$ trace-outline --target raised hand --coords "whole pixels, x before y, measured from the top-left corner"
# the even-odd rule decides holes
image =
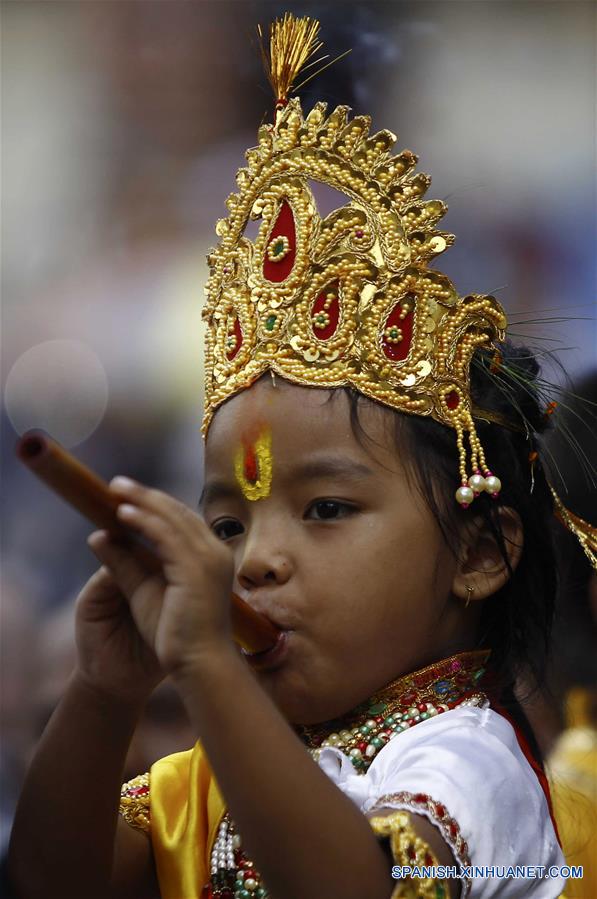
[[[234,562],[230,549],[214,535],[202,519],[186,506],[165,493],[125,478],[115,478],[109,486],[124,500],[118,509],[118,516],[125,524],[150,541],[161,566],[161,571],[151,570],[134,548],[122,541],[111,539],[105,531],[96,532],[89,537],[90,547],[107,569],[127,601],[130,614],[139,633],[165,673],[174,674],[189,668],[206,653],[224,647],[229,650],[232,639],[230,616],[230,600],[234,575]]]
[[[104,565],[86,582],[77,599],[75,614],[75,633],[77,649],[77,673],[87,685],[102,693],[128,701],[145,701],[165,675],[154,652],[140,634],[130,612],[128,601],[108,568]]]

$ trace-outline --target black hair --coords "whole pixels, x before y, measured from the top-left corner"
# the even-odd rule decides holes
[[[476,407],[502,415],[514,428],[476,418],[475,425],[489,465],[501,479],[502,487],[498,503],[486,493],[474,499],[474,509],[463,510],[455,500],[455,491],[459,484],[455,430],[428,417],[389,412],[394,416],[394,438],[397,450],[406,454],[413,480],[437,521],[447,544],[453,552],[457,552],[457,537],[471,512],[482,517],[486,526],[493,535],[511,573],[505,585],[483,602],[477,646],[491,648],[489,664],[496,688],[498,701],[519,725],[537,758],[541,761],[541,753],[531,727],[515,694],[515,685],[522,683],[532,692],[544,686],[558,586],[558,569],[552,524],[553,501],[541,459],[541,435],[550,423],[538,391],[534,387],[540,368],[535,356],[525,347],[516,347],[508,341],[500,345],[500,363],[496,372],[493,352],[477,350],[471,366],[471,398]],[[509,562],[498,512],[499,505],[510,507],[520,516],[525,542],[519,564],[513,572]],[[374,402],[349,386],[332,389],[330,400],[340,391],[348,396],[352,431],[359,444],[366,450],[365,440],[373,442],[360,422],[359,409],[363,403]]]
[[[580,686],[594,690],[597,680],[597,655],[594,650],[597,640],[597,621],[589,599],[590,583],[597,576],[575,537],[567,530],[560,528],[557,537],[563,563],[560,575],[561,581],[556,612],[553,646],[549,675],[559,701],[563,702],[566,694],[571,688]],[[566,440],[566,428],[573,433],[579,454],[587,460],[597,460],[597,368],[577,380],[565,407],[559,411],[560,425],[548,438],[548,445],[557,469],[554,485],[567,508],[572,512],[597,527],[596,473],[585,471]]]

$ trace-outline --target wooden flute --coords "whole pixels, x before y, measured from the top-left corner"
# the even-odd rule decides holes
[[[42,431],[29,431],[20,438],[16,446],[17,456],[27,467],[67,502],[95,525],[119,537],[131,539],[134,534],[116,517],[116,510],[121,501],[108,487],[107,483],[49,436]],[[271,649],[277,642],[280,632],[268,619],[254,610],[233,592],[231,598],[231,619],[234,641],[250,653],[260,653]],[[160,565],[157,557],[139,544],[139,550],[144,553],[149,564]]]

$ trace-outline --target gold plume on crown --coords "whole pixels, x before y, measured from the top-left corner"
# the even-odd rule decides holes
[[[320,22],[307,16],[299,19],[287,12],[283,19],[274,21],[271,25],[269,55],[265,48],[261,27],[258,26],[262,59],[265,71],[273,90],[276,101],[285,103],[297,76],[304,68],[309,59],[322,48],[323,44],[318,38]]]
[[[427,264],[454,242],[454,235],[434,228],[448,208],[441,200],[423,200],[432,178],[412,172],[419,159],[409,150],[390,154],[397,137],[386,129],[370,135],[371,117],[362,115],[349,119],[349,107],[339,106],[326,116],[327,104],[318,102],[305,118],[298,98],[278,108],[275,124],[259,128],[258,145],[245,153],[249,165],[236,173],[238,191],[226,199],[229,216],[215,225],[221,244],[207,256],[211,272],[206,289],[206,397],[202,431],[205,437],[217,407],[269,370],[298,385],[325,388],[352,386],[367,397],[399,411],[431,417],[455,429],[460,457],[460,483],[456,498],[465,508],[482,489],[497,496],[501,484],[488,468],[472,419],[469,367],[475,349],[505,338],[506,316],[496,298],[477,294],[460,298],[450,279]],[[322,183],[345,195],[347,203],[324,217],[319,214],[311,184]],[[244,233],[250,220],[261,222],[254,242]],[[464,436],[468,435],[470,469]]]

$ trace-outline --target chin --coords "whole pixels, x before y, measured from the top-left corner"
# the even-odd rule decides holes
[[[320,697],[313,688],[317,680],[306,683],[304,678],[290,667],[286,666],[270,671],[255,672],[260,685],[274,703],[280,712],[289,723],[297,725],[307,725],[314,724],[327,720],[325,708],[330,704],[324,697]]]

